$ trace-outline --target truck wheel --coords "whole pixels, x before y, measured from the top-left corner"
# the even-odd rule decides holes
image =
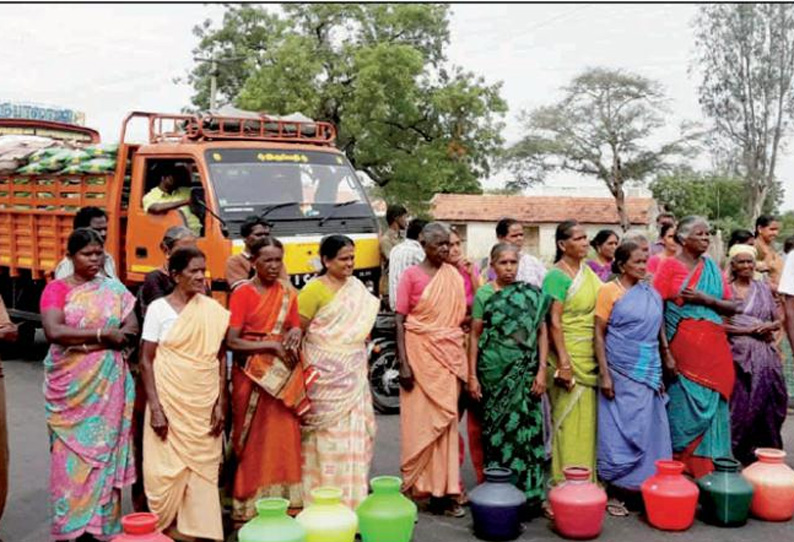
[[[399,375],[396,351],[396,343],[387,340],[382,346],[381,350],[370,363],[369,380],[373,401],[374,409],[383,414],[395,414],[399,412],[400,403],[399,398]]]

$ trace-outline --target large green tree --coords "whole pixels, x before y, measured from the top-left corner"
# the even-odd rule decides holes
[[[438,192],[480,193],[480,179],[489,175],[492,157],[501,149],[502,119],[508,107],[500,95],[501,83],[488,85],[482,78],[446,62],[445,49],[449,42],[449,6],[436,4],[282,4],[279,13],[256,5],[228,6],[219,26],[208,20],[194,30],[199,42],[194,54],[221,59],[217,76],[219,101],[247,109],[282,115],[298,111],[314,118],[333,122],[339,130],[339,144],[353,165],[382,186],[386,200],[421,204]],[[197,63],[188,78],[195,90],[194,105],[203,109],[209,107],[209,62]]]
[[[527,135],[506,152],[506,164],[513,174],[512,185],[524,186],[543,181],[549,172],[562,171],[593,176],[603,181],[614,197],[622,228],[626,231],[630,226],[625,201],[625,186],[629,183],[645,182],[650,176],[669,167],[675,158],[686,154],[691,148],[686,145],[687,137],[668,142],[654,143],[653,138],[665,124],[665,97],[659,84],[642,76],[621,70],[596,68],[586,70],[565,87],[562,99],[555,104],[522,113],[522,119]]]
[[[728,172],[711,171],[699,172],[687,167],[681,167],[657,176],[649,186],[654,197],[659,204],[680,218],[689,215],[699,215],[708,218],[717,227],[727,233],[736,228],[753,229],[754,221],[749,213],[747,206],[749,195],[749,188],[741,177]],[[776,214],[782,199],[782,191],[776,187],[771,193],[762,209],[763,213]]]
[[[680,218],[689,215],[698,215],[706,217],[726,233],[735,228],[748,228],[750,222],[746,210],[746,191],[742,178],[724,174],[697,172],[688,168],[681,168],[658,176],[650,185],[654,197],[659,204]]]
[[[728,157],[747,186],[746,210],[753,220],[761,213],[767,200],[780,187],[775,172],[780,153],[794,114],[794,9],[791,4],[703,4],[695,21],[697,65],[702,77],[699,89],[699,100],[706,115],[712,119],[715,128],[713,142],[717,155]]]

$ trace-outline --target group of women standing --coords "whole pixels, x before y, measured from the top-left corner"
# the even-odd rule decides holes
[[[614,232],[601,232],[592,243],[599,257],[587,262],[589,247],[585,229],[573,220],[560,224],[556,232],[557,252],[554,265],[547,273],[541,290],[515,281],[517,249],[508,245],[495,245],[490,261],[497,278],[477,291],[473,311],[471,355],[482,398],[484,462],[514,469],[519,487],[538,504],[544,498],[546,478],[543,429],[551,433],[551,483],[562,481],[564,466],[585,466],[611,489],[610,512],[618,516],[628,513],[620,498],[635,497],[643,481],[654,472],[655,460],[672,456],[684,462],[690,475],[698,477],[712,471],[714,457],[733,456],[748,464],[755,446],[781,447],[780,432],[786,411],[786,395],[779,352],[773,341],[780,324],[770,285],[753,279],[756,252],[745,244],[733,248],[729,255],[731,270],[729,278],[706,253],[710,239],[709,223],[699,217],[688,217],[662,231],[663,250],[651,260],[654,273],[649,274],[648,240],[636,235],[620,241]],[[551,404],[551,420],[545,424],[540,398],[546,391]]]
[[[253,248],[254,277],[232,292],[229,311],[206,294],[206,259],[191,235],[169,230],[162,245],[167,258],[164,268],[150,273],[141,292],[142,333],[135,313],[136,300],[119,281],[100,275],[104,256],[103,239],[91,229],[77,229],[69,237],[67,252],[75,266],[73,275],[47,284],[41,303],[44,330],[51,345],[45,364],[45,400],[51,447],[50,484],[53,540],[108,539],[120,531],[121,490],[136,480],[132,427],[136,385],[130,367],[139,348],[140,367],[135,367],[145,399],[145,418],[141,427],[142,469],[146,506],[159,516],[160,526],[181,539],[223,540],[223,528],[218,485],[227,405],[232,404],[232,444],[236,465],[232,492],[234,519],[244,521],[254,516],[254,501],[263,496],[286,497],[294,507],[301,507],[310,490],[323,484],[343,488],[345,502],[353,507],[366,496],[368,472],[372,456],[375,422],[368,389],[365,339],[373,324],[380,303],[353,275],[354,242],[345,236],[327,236],[320,247],[324,273],[298,293],[279,279],[283,264],[283,246],[268,236]],[[234,354],[231,393],[226,379],[226,349]]]
[[[74,274],[47,284],[41,303],[44,330],[51,345],[45,364],[45,399],[51,449],[52,539],[108,538],[120,531],[121,489],[142,477],[145,505],[160,516],[160,526],[182,536],[211,540],[224,538],[218,485],[226,414],[232,411],[231,440],[235,466],[232,493],[233,519],[242,522],[253,516],[256,499],[268,496],[287,498],[295,509],[302,507],[312,488],[329,485],[342,488],[344,501],[354,507],[366,496],[376,425],[368,388],[365,342],[380,304],[354,276],[354,241],[336,234],[325,238],[319,248],[324,272],[297,293],[281,279],[284,252],[281,243],[268,235],[250,248],[255,275],[232,292],[228,311],[206,294],[206,261],[191,232],[176,229],[164,237],[165,266],[148,275],[137,302],[121,283],[100,274],[105,256],[102,239],[93,229],[76,229],[67,241]],[[597,262],[585,261],[590,247],[584,228],[573,220],[558,225],[556,236],[557,255],[540,288],[517,280],[521,257],[519,247],[499,242],[490,253],[491,280],[480,286],[479,271],[461,257],[459,246],[445,257],[461,274],[448,284],[462,284],[465,291],[452,312],[471,329],[468,357],[453,377],[465,376],[473,422],[469,425],[478,465],[510,467],[517,484],[539,511],[544,501],[548,478],[558,482],[566,465],[585,466],[617,492],[634,492],[653,471],[654,460],[675,455],[697,477],[711,470],[713,457],[732,455],[750,462],[754,446],[779,446],[786,396],[775,338],[780,323],[770,287],[754,278],[756,249],[741,242],[730,249],[730,281],[707,255],[710,226],[700,217],[688,217],[662,233],[665,251],[649,263],[647,242],[621,241],[612,231],[596,237]],[[227,379],[227,349],[232,352],[231,391]],[[453,410],[457,387],[448,390]],[[618,502],[610,510],[618,515],[625,511]],[[136,467],[134,447],[143,450]]]

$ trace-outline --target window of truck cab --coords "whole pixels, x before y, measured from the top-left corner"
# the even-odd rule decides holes
[[[192,189],[202,188],[201,178],[195,160],[191,158],[147,158],[145,162],[145,180],[141,204],[144,209],[147,196],[159,187],[164,171],[181,171],[184,175],[185,198]],[[191,201],[185,208],[198,218],[201,231],[194,232],[200,237],[204,237],[206,233],[206,214],[203,207]],[[175,209],[180,215],[185,226],[189,226],[186,216],[181,212],[183,208]]]
[[[355,172],[342,155],[333,152],[256,149],[225,149],[208,150],[205,155],[210,177],[220,213],[234,232],[247,216],[266,214],[267,219],[277,224],[275,231],[289,229],[295,233],[322,228],[326,222],[337,221],[356,223],[356,219],[363,221],[360,227],[368,231],[370,227],[365,222],[374,218],[365,193]]]

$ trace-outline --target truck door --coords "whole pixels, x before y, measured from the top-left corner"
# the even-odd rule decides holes
[[[200,248],[205,237],[206,218],[199,205],[184,205],[177,207],[178,203],[190,200],[191,188],[204,186],[194,158],[190,156],[143,156],[135,154],[133,180],[130,196],[126,248],[127,276],[129,282],[140,283],[147,272],[163,267],[164,255],[160,247],[163,235],[168,228],[174,226],[187,226],[198,236]]]

